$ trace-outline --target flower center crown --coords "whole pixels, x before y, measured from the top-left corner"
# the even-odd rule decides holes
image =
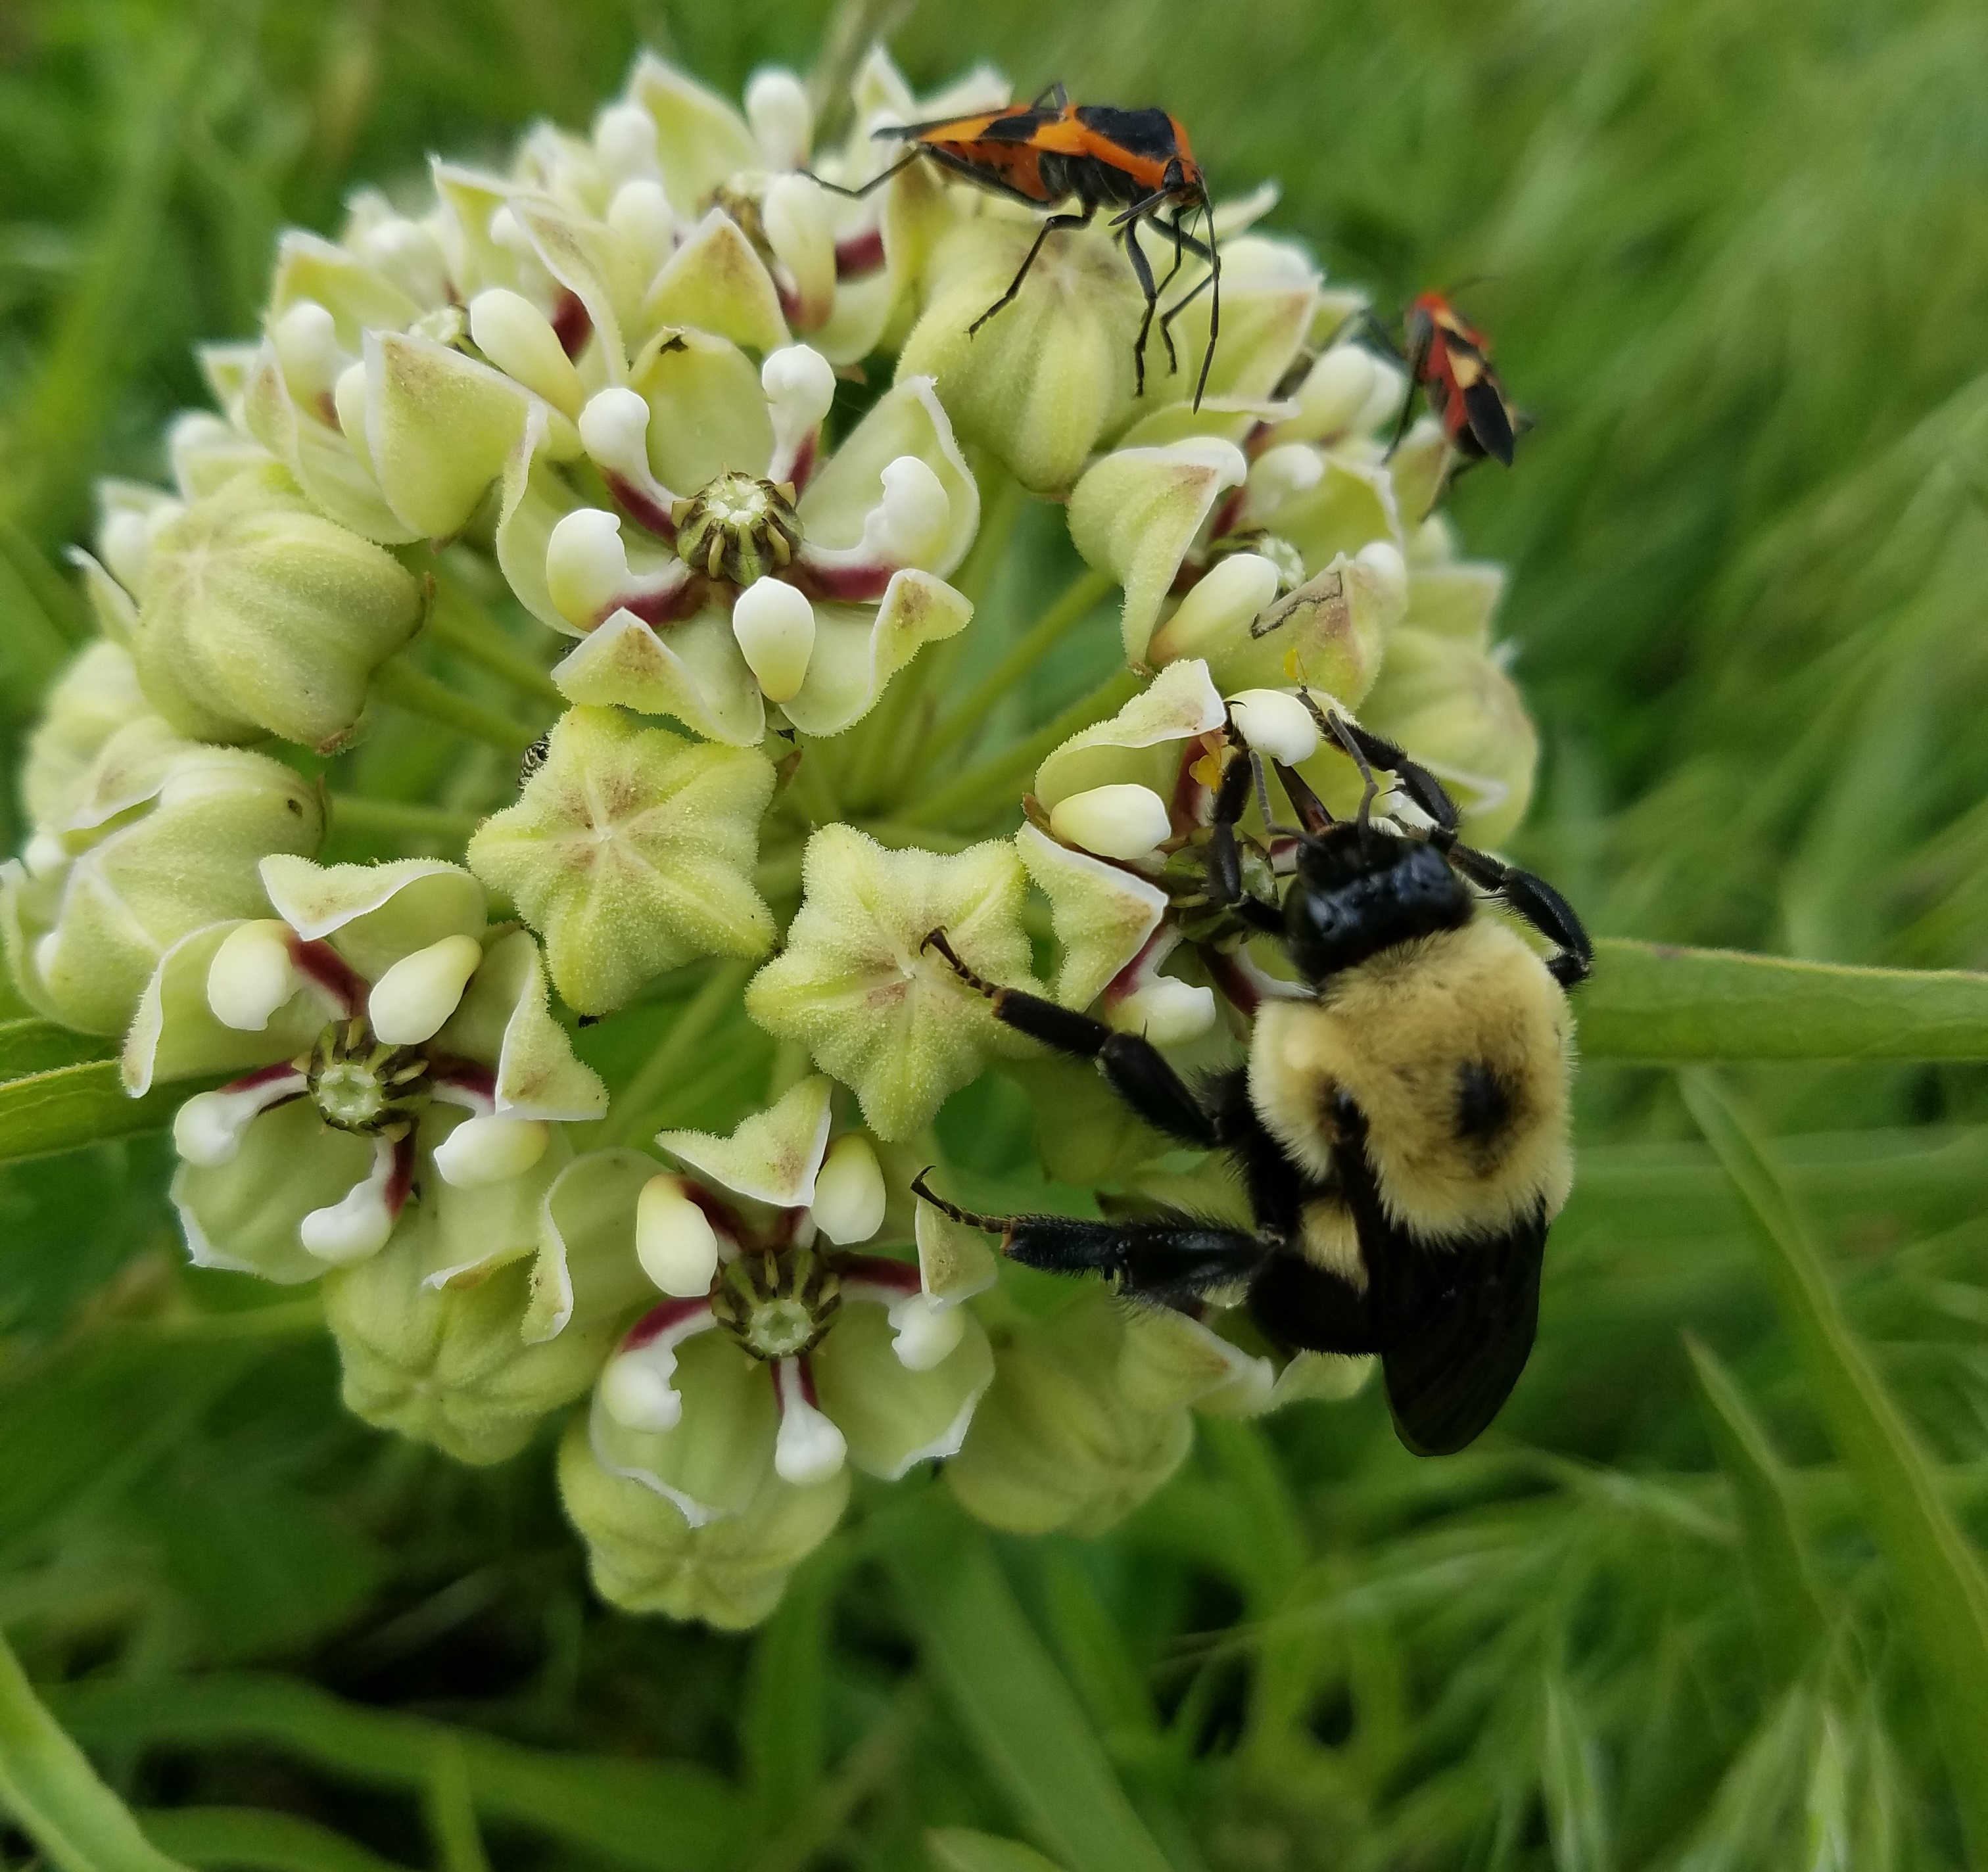
[[[334,1021],[323,1029],[309,1053],[296,1063],[306,1076],[309,1095],[327,1124],[347,1132],[397,1138],[408,1131],[429,1097],[429,1062],[419,1050],[380,1042],[363,1017]]]
[[[830,1264],[810,1247],[786,1251],[742,1254],[726,1267],[712,1297],[712,1309],[718,1322],[750,1356],[764,1361],[798,1357],[820,1342],[840,1303],[840,1278]]]
[[[722,578],[742,587],[790,565],[803,535],[792,487],[727,471],[711,482],[698,494],[678,504],[674,512],[678,552],[686,565],[712,579]]]

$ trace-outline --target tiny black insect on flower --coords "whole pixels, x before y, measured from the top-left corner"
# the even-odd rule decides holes
[[[1080,211],[1049,215],[1008,289],[969,329],[973,332],[1013,301],[1051,232],[1088,227],[1100,209],[1118,208],[1110,224],[1124,246],[1144,298],[1144,313],[1134,349],[1138,394],[1144,395],[1144,351],[1161,297],[1190,253],[1209,262],[1209,273],[1158,319],[1171,370],[1178,369],[1170,324],[1204,290],[1212,291],[1210,329],[1193,400],[1198,411],[1205,392],[1219,327],[1219,265],[1206,181],[1179,120],[1162,110],[1071,104],[1062,84],[1057,83],[1029,105],[878,130],[875,136],[906,140],[911,146],[901,159],[857,190],[822,182],[836,193],[860,198],[921,157],[990,191],[1040,208],[1075,198]],[[1150,220],[1173,242],[1174,266],[1157,284],[1134,230]],[[1188,235],[1185,223],[1197,213],[1202,219],[1205,239]]]
[[[1379,1355],[1398,1436],[1415,1454],[1449,1454],[1471,1443],[1495,1418],[1526,1365],[1535,1334],[1545,1236],[1570,1191],[1572,1026],[1566,995],[1591,970],[1591,944],[1571,907],[1544,881],[1460,843],[1457,809],[1438,781],[1393,745],[1338,715],[1315,711],[1325,732],[1361,768],[1368,786],[1357,818],[1336,820],[1295,772],[1273,765],[1300,819],[1294,873],[1281,904],[1246,890],[1236,829],[1263,771],[1232,727],[1208,846],[1208,894],[1282,946],[1303,982],[1290,999],[1266,999],[1257,1010],[1246,1065],[1190,1088],[1151,1043],[1076,1010],[983,982],[958,959],[942,929],[926,941],[1006,1023],[1060,1053],[1092,1061],[1125,1103],[1168,1137],[1230,1157],[1249,1195],[1254,1225],[1247,1230],[1178,1211],[1102,1220],[975,1215],[913,1186],[955,1220],[1001,1235],[1011,1258],[1055,1272],[1101,1272],[1129,1297],[1188,1310],[1240,1301],[1269,1342],[1284,1350]],[[1397,819],[1374,814],[1374,769],[1388,769],[1416,811]],[[1496,903],[1554,946],[1544,958],[1487,904]]]

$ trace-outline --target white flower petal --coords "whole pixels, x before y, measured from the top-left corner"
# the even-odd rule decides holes
[[[661,1292],[675,1297],[695,1297],[708,1293],[717,1269],[720,1252],[716,1234],[702,1209],[686,1194],[684,1179],[659,1174],[645,1184],[637,1200],[635,1232],[637,1256],[644,1272]]]
[[[482,960],[485,951],[475,938],[459,934],[446,938],[396,961],[372,986],[368,999],[368,1015],[376,1037],[390,1045],[414,1045],[429,1040],[446,1022],[461,1002],[465,986]]]

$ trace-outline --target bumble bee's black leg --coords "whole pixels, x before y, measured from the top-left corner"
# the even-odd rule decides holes
[[[1282,935],[1285,925],[1283,912],[1276,904],[1256,898],[1245,891],[1236,826],[1246,809],[1253,779],[1261,789],[1260,767],[1256,754],[1245,747],[1242,757],[1230,762],[1215,793],[1210,828],[1206,887],[1211,902],[1234,909],[1244,922],[1267,934]]]
[[[1273,1343],[1290,1349],[1355,1355],[1378,1353],[1387,1349],[1370,1289],[1362,1289],[1341,1274],[1317,1266],[1295,1252],[1286,1252],[1266,1258],[1249,1289],[1247,1304],[1253,1319]]]
[[[1535,874],[1505,865],[1493,857],[1452,840],[1442,843],[1450,861],[1473,883],[1500,899],[1513,913],[1556,945],[1559,952],[1547,961],[1548,969],[1564,988],[1571,988],[1588,978],[1593,966],[1593,944],[1574,910],[1555,889]]]
[[[1336,713],[1329,728],[1307,691],[1303,698],[1321,725],[1344,746],[1357,748],[1366,762],[1392,773],[1414,804],[1444,831],[1453,832],[1459,823],[1460,814],[1456,804],[1433,774],[1412,759],[1395,743]]]
[[[1054,231],[1079,229],[1089,226],[1097,212],[1097,203],[1087,201],[1080,213],[1050,215],[1043,222],[1036,238],[1009,288],[999,298],[969,326],[969,336],[1015,299],[1049,235]]]
[[[988,998],[996,1019],[1068,1056],[1094,1062],[1107,1081],[1132,1110],[1155,1127],[1197,1148],[1213,1149],[1221,1143],[1215,1123],[1157,1049],[1142,1036],[1122,1032],[1080,1011],[1067,1009],[1044,998],[989,983],[955,954],[942,928],[926,935],[922,947],[936,950],[962,980]]]
[[[1002,1252],[1026,1265],[1057,1274],[1100,1273],[1126,1295],[1171,1305],[1188,1305],[1219,1289],[1239,1286],[1255,1276],[1273,1250],[1255,1234],[1182,1218],[1179,1222],[1102,1221],[1042,1215],[995,1218],[960,1208],[932,1192],[921,1173],[911,1186],[918,1195],[965,1225],[1002,1235]]]

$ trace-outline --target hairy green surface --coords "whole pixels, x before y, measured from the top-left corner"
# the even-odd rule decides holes
[[[101,1782],[58,1739],[24,1684],[0,1685],[0,1799],[62,1865],[154,1865],[106,1785],[178,1862],[248,1867],[1112,1869],[1940,1868],[1988,1862],[1980,1542],[1988,1527],[1988,1049],[1980,982],[1893,972],[1988,969],[1988,15],[1969,0],[1551,0],[940,5],[933,0],[892,41],[921,83],[984,55],[1018,84],[1175,110],[1221,189],[1283,180],[1280,222],[1386,299],[1455,279],[1537,424],[1511,474],[1478,469],[1455,502],[1469,548],[1515,566],[1504,623],[1548,751],[1540,803],[1516,846],[1610,938],[1762,951],[1861,975],[1618,947],[1595,987],[1578,1190],[1554,1238],[1539,1351],[1495,1434],[1462,1458],[1418,1464],[1395,1444],[1379,1398],[1203,1428],[1188,1468],[1111,1537],[989,1543],[925,1486],[864,1497],[759,1634],[733,1639],[604,1610],[556,1505],[547,1436],[486,1472],[372,1434],[342,1414],[316,1303],[180,1267],[156,1134],[98,1142],[110,1076],[95,1050],[0,1009],[0,1626]],[[646,42],[732,92],[760,61],[805,62],[827,16],[813,1],[414,0],[283,7],[238,0],[25,0],[0,15],[0,705],[11,745],[85,627],[60,552],[86,532],[95,475],[157,475],[161,421],[201,397],[189,343],[250,329],[278,228],[330,225],[353,182],[411,181],[429,148],[492,155],[535,113],[582,126]],[[616,1128],[729,1124],[783,1069],[769,1041],[686,1071],[739,978],[724,965],[668,979],[617,1033]],[[386,856],[462,836],[503,761],[387,709],[350,770],[333,856]],[[1026,1102],[994,1078],[957,1098],[938,1131],[980,1201],[1033,1175]],[[1080,631],[1026,676],[1026,708],[993,711],[979,763],[1096,684],[1117,655]],[[953,694],[962,709],[1053,596],[995,576]],[[445,593],[424,666],[467,708],[520,719],[519,688],[478,676]],[[1724,1062],[1684,1100],[1668,1067]]]

